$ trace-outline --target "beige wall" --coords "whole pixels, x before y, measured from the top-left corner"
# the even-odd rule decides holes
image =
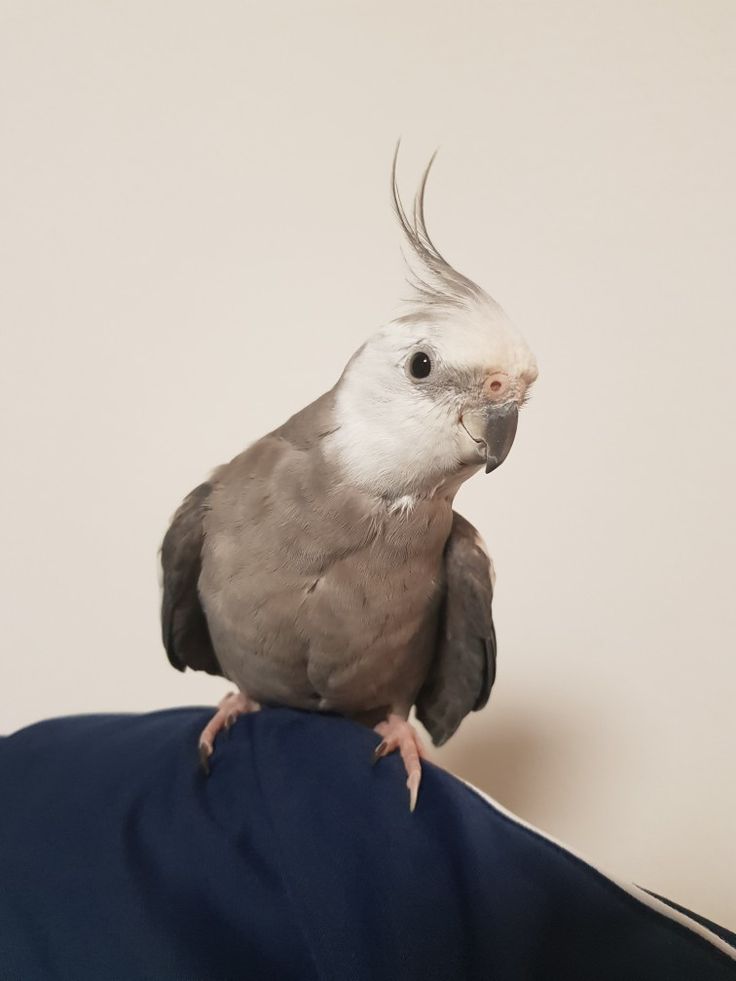
[[[442,145],[428,201],[431,224],[449,259],[495,294],[535,347],[542,373],[511,458],[498,474],[470,482],[458,503],[491,544],[498,571],[499,680],[491,704],[436,758],[532,821],[618,872],[736,927],[734,740],[734,558],[736,554],[734,436],[736,149],[734,130],[736,7],[730,0],[663,2],[344,3],[42,2],[0,2],[0,165],[2,513],[0,727],[5,731],[48,715],[215,701],[225,685],[169,669],[158,639],[156,549],[171,511],[201,476],[332,384],[352,349],[391,312],[402,289],[398,236],[388,206],[388,168],[395,138],[403,135],[402,179],[408,193],[434,145]]]

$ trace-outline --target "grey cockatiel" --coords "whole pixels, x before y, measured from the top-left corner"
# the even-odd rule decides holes
[[[373,725],[382,737],[376,757],[399,749],[407,769],[411,808],[415,805],[421,772],[422,744],[407,721],[412,705],[437,746],[447,741],[467,714],[486,704],[495,675],[496,642],[491,614],[493,567],[477,531],[451,507],[459,486],[480,469],[493,470],[504,460],[514,439],[519,409],[537,375],[534,356],[496,301],[449,265],[431,241],[425,223],[423,202],[430,161],[408,217],[397,193],[395,157],[391,183],[394,207],[411,253],[413,300],[410,310],[372,335],[352,357],[335,387],[216,471],[187,497],[176,513],[163,541],[163,639],[171,664],[223,675],[236,684],[240,694],[226,697],[199,741],[205,766],[217,733],[240,713],[267,703],[338,712]]]

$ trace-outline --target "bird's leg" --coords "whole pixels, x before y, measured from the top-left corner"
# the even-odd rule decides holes
[[[209,760],[214,750],[214,742],[218,734],[223,730],[228,730],[239,716],[257,710],[260,706],[243,691],[228,693],[218,704],[217,710],[209,722],[202,731],[199,738],[199,752],[200,762],[206,774],[209,774]]]
[[[377,747],[374,753],[374,762],[398,749],[406,770],[410,801],[410,811],[414,811],[416,804],[421,777],[421,759],[426,757],[426,751],[415,729],[405,718],[398,714],[390,713],[386,720],[376,725],[374,730],[382,737],[382,741]]]

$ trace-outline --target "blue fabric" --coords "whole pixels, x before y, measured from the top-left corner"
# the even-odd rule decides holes
[[[209,779],[197,769],[196,743],[210,710],[183,709],[136,716],[90,716],[42,722],[0,741],[0,977],[5,981],[48,979],[88,981],[231,981],[249,979],[364,981],[380,979],[531,981],[691,981],[736,979],[736,962],[703,938],[645,906],[562,849],[506,817],[457,780],[427,764],[417,810],[410,815],[401,761],[394,756],[370,766],[377,737],[369,730],[339,718],[272,708],[242,719],[217,744]]]

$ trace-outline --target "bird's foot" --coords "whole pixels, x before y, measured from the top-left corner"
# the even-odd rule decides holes
[[[377,747],[374,753],[374,762],[398,749],[406,769],[410,811],[414,811],[416,804],[422,772],[421,767],[421,759],[426,757],[426,751],[416,731],[410,723],[400,716],[395,714],[390,714],[387,720],[376,725],[374,730],[382,737],[382,741]]]
[[[218,734],[224,730],[229,730],[239,716],[258,710],[259,704],[250,699],[243,691],[228,693],[218,704],[217,710],[209,722],[202,731],[199,738],[199,753],[200,763],[205,773],[210,774],[209,760],[214,750],[214,742]]]

